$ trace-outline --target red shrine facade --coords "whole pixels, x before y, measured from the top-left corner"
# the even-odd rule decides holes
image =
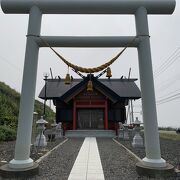
[[[130,99],[138,99],[141,97],[139,88],[136,86],[135,81],[138,79],[98,79],[93,76],[90,77],[88,76],[83,79],[75,79],[69,84],[64,84],[64,79],[48,79],[46,86],[46,98],[45,95],[45,86],[42,90],[39,97],[43,99],[52,99],[54,104],[56,107],[56,121],[57,123],[61,122],[64,130],[89,129],[87,130],[94,129],[117,130],[119,122],[125,123],[126,119],[126,107]],[[92,91],[87,91],[87,85],[89,80],[91,80],[93,85]]]

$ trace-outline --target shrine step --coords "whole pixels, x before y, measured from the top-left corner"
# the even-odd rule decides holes
[[[68,130],[65,132],[65,136],[68,137],[108,137],[112,138],[116,136],[116,134],[114,130]]]

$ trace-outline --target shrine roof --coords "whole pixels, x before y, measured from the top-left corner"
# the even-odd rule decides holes
[[[99,78],[91,77],[91,79],[93,83],[93,88],[100,90],[104,94],[118,100],[123,98],[132,99],[137,99],[141,98],[141,93],[135,82],[138,79],[117,79],[113,78],[107,79],[109,78],[103,79]],[[63,100],[75,93],[78,90],[82,90],[86,88],[89,80],[89,77],[87,77],[83,79],[73,79],[73,81],[69,84],[68,85],[64,83],[64,79],[49,79],[47,80],[46,89],[46,99],[59,99]],[[45,86],[44,86],[39,95],[40,98],[45,99]]]

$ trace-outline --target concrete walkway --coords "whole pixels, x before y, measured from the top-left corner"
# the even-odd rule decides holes
[[[70,174],[68,180],[104,180],[104,176],[101,162],[97,145],[96,138],[94,137],[86,137],[81,148],[75,162]]]

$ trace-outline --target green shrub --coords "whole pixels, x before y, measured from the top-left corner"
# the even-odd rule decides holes
[[[5,134],[1,129],[0,127],[0,142],[3,141],[5,141]]]
[[[0,141],[11,141],[16,139],[16,131],[15,130],[10,128],[11,127],[5,126],[0,126]]]

